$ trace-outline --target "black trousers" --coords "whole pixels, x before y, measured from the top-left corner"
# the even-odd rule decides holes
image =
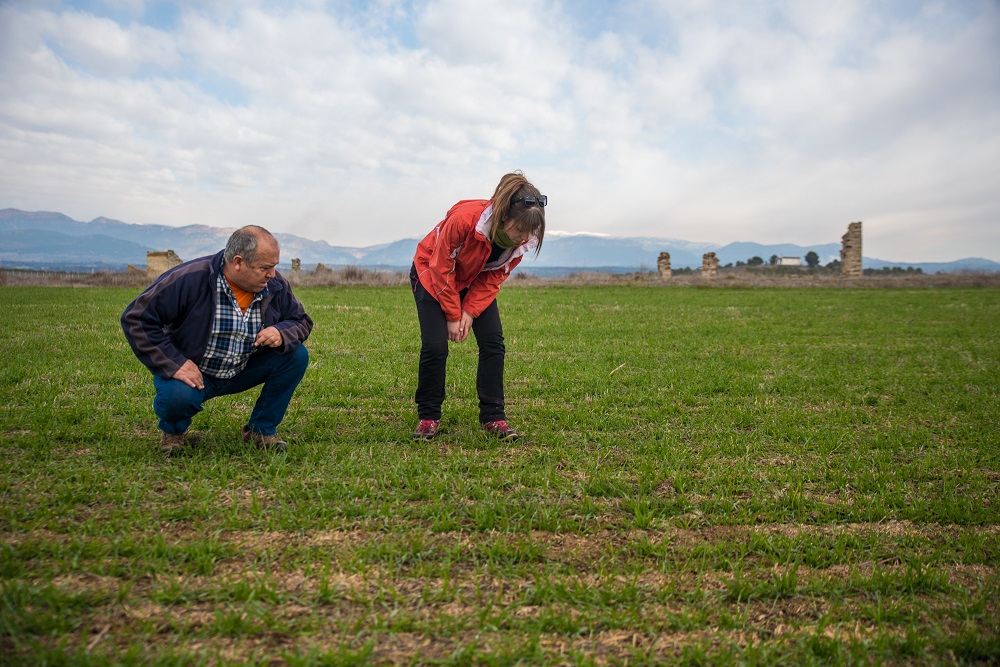
[[[426,291],[417,278],[415,268],[411,268],[410,280],[414,295],[421,332],[421,347],[418,376],[418,382],[415,399],[419,419],[440,420],[442,412],[442,405],[445,397],[446,365],[449,349],[446,317],[439,303]],[[503,380],[505,352],[504,339],[498,306],[495,299],[472,323],[472,330],[479,348],[477,379],[476,385],[479,401],[479,417],[481,422],[505,420],[505,410]]]

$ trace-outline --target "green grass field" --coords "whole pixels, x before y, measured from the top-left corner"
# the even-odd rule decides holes
[[[315,321],[309,371],[280,431],[292,445],[287,455],[252,450],[237,437],[256,395],[216,399],[194,421],[203,441],[178,459],[159,456],[150,375],[130,353],[117,321],[136,289],[6,288],[0,294],[0,665],[664,664],[996,664],[1000,659],[1000,289],[713,289],[657,287],[512,287],[499,297],[507,339],[508,417],[526,437],[515,445],[493,442],[478,430],[474,340],[452,347],[442,436],[430,443],[411,441],[419,331],[408,288],[308,288],[297,291]]]

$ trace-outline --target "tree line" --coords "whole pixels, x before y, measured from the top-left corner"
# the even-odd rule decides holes
[[[839,272],[841,267],[841,261],[837,258],[820,267],[820,256],[815,251],[810,251],[804,256],[805,266],[812,272],[827,270],[833,272]],[[728,263],[720,268],[748,267],[779,266],[780,259],[779,255],[771,255],[767,262],[759,256],[753,256],[744,261],[740,260]],[[905,268],[899,267],[883,267],[879,269],[864,269],[862,273],[866,275],[889,274],[923,274],[922,268],[909,266]],[[694,273],[695,269],[684,267],[672,270],[676,274],[687,274]],[[785,268],[795,268],[793,267],[781,267]]]

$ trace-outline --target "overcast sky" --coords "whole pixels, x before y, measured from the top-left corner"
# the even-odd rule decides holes
[[[424,235],[458,199],[488,198],[502,174],[520,168],[550,199],[547,230],[681,239],[700,242],[837,243],[851,221],[864,221],[864,255],[895,261],[942,261],[974,256],[1000,261],[1000,2],[996,0],[621,0],[259,0],[81,0],[76,2],[0,0],[0,208],[58,211],[81,221],[104,216],[132,223],[232,227],[250,223],[339,245],[362,246]]]

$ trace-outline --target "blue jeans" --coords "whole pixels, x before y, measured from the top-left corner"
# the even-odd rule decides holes
[[[219,379],[204,375],[204,390],[196,389],[179,380],[154,376],[155,397],[153,403],[154,412],[159,418],[159,428],[166,433],[174,434],[186,432],[205,401],[218,396],[240,393],[259,385],[264,384],[246,427],[251,431],[265,435],[274,435],[285,414],[294,392],[303,377],[308,364],[309,355],[305,346],[301,345],[292,353],[280,353],[270,348],[265,348],[253,354],[243,372],[230,379]]]

